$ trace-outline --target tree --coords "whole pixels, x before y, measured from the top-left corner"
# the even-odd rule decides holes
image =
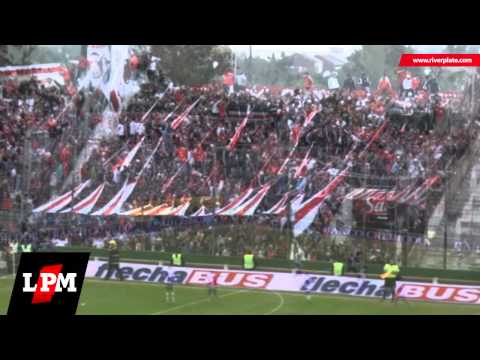
[[[227,47],[215,45],[151,45],[151,53],[160,59],[161,66],[166,75],[176,83],[183,85],[198,85],[208,83],[217,75],[223,74],[226,69],[232,67],[232,51]],[[214,70],[213,63],[218,61],[218,65]]]
[[[440,88],[447,91],[460,89],[463,86],[466,79],[467,73],[464,68],[451,68],[447,69],[442,67],[437,67],[433,73],[437,77]],[[475,49],[475,46],[459,45],[447,45],[443,51],[443,53],[450,54],[460,54],[464,53],[473,52],[471,48]]]
[[[266,59],[258,57],[250,58],[245,57],[240,59],[238,64],[241,69],[248,69],[247,76],[251,83],[263,85],[278,85],[291,87],[294,86],[299,86],[301,82],[301,78],[298,73],[292,70],[291,67],[293,63],[293,59],[291,56],[287,56],[282,52],[279,59],[274,53]]]
[[[340,79],[343,80],[348,72],[349,73],[359,77],[363,71],[365,72],[374,87],[385,71],[390,78],[393,78],[395,74],[395,70],[399,64],[400,58],[403,53],[413,53],[414,51],[411,47],[403,45],[363,45],[361,49],[356,51],[347,58],[348,62],[343,66],[340,72]],[[420,74],[420,70],[412,68],[410,70],[414,76]]]
[[[28,65],[32,63],[31,58],[32,53],[33,53],[39,45],[0,45],[0,66],[17,65]]]

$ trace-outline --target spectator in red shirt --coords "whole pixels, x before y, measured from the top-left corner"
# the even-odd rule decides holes
[[[205,153],[201,144],[198,144],[195,148],[193,155],[196,162],[203,162],[205,159]]]
[[[187,149],[183,146],[181,146],[177,148],[176,152],[177,156],[182,162],[186,162],[188,158],[188,153]]]
[[[393,97],[394,93],[390,80],[386,74],[386,72],[385,71],[383,76],[379,81],[375,95],[377,96],[386,95]]]
[[[136,54],[134,53],[133,53],[129,61],[129,68],[131,72],[132,76],[133,79],[137,79],[138,75],[139,60]]]

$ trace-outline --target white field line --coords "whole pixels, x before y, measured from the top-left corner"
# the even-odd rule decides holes
[[[284,298],[281,293],[275,292],[274,294],[278,296],[280,298],[280,302],[279,305],[272,310],[264,314],[265,315],[270,315],[278,311],[283,307],[284,303]]]
[[[159,315],[167,313],[176,310],[191,306],[200,304],[206,302],[210,300],[210,297],[197,301],[193,302],[192,302],[174,307],[163,311],[150,314],[151,315]],[[234,295],[247,292],[248,291],[233,291],[226,294],[219,296],[219,298],[223,298]]]

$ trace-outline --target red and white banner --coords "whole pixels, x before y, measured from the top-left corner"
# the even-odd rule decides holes
[[[341,276],[342,277],[316,274],[256,271],[229,270],[193,267],[160,266],[156,264],[146,264],[121,262],[120,267],[124,275],[125,281],[138,281],[149,283],[162,284],[168,279],[179,285],[200,286],[206,286],[214,279],[218,286],[229,288],[246,289],[258,289],[268,291],[281,291],[301,293],[342,295],[377,299],[381,299],[384,294],[384,281],[380,279],[375,279]],[[412,300],[435,302],[444,302],[460,304],[472,304],[480,305],[480,286],[474,286],[447,284],[438,284],[400,281],[397,284],[397,297]],[[85,277],[89,278],[104,279],[108,272],[108,263],[104,261],[92,260],[88,264]]]
[[[291,194],[287,193],[283,195],[283,196],[273,207],[263,213],[266,214],[277,214],[277,211],[281,211],[281,209],[285,206],[290,195]]]
[[[164,203],[164,204],[159,205],[143,212],[144,217],[145,216],[153,216],[162,215],[165,213],[169,213],[173,208],[167,204]],[[138,214],[138,216],[142,215],[142,214]]]
[[[291,158],[291,157],[296,149],[298,142],[296,142],[292,149],[289,153],[286,159],[285,159],[277,173],[277,175],[279,175],[283,174],[284,170],[285,170],[287,165]]]
[[[33,77],[47,86],[51,85],[54,80],[63,86],[65,83],[65,77],[68,73],[68,69],[64,66],[58,63],[50,63],[48,64],[37,64],[22,66],[12,66],[0,67],[0,82],[8,79],[27,80]]]
[[[412,191],[412,184],[401,191],[389,191],[378,189],[359,188],[353,190],[345,196],[345,199],[350,200],[359,200],[379,202],[391,202],[406,203],[410,205],[417,205],[422,202],[427,191],[440,181],[440,176],[434,176],[425,180],[425,182],[416,190]]]
[[[422,201],[423,197],[427,192],[427,191],[440,181],[440,177],[438,176],[434,176],[425,180],[425,181],[421,186],[406,197],[403,202],[405,202],[413,205],[416,204],[420,203]]]
[[[125,202],[126,202],[133,191],[136,185],[136,181],[131,183],[127,184],[127,180],[123,186],[117,194],[103,207],[97,211],[91,214],[94,216],[108,216],[116,214],[119,214],[122,207]]]
[[[145,137],[142,137],[142,138],[136,146],[129,152],[119,168],[120,172],[121,172],[130,165],[136,154],[140,148],[144,141]]]
[[[311,111],[306,117],[304,122],[303,127],[307,127],[312,121],[313,119],[319,111]]]
[[[305,193],[300,193],[294,197],[291,202],[291,206],[294,211],[296,211],[301,205],[305,196]]]
[[[102,193],[105,186],[104,182],[103,184],[102,184],[98,187],[90,194],[83,200],[76,204],[73,208],[71,207],[61,212],[62,213],[66,213],[71,212],[79,214],[89,214],[94,207]]]
[[[348,173],[348,169],[345,169],[338,175],[323,189],[314,195],[308,200],[301,205],[295,212],[294,217],[294,225],[293,230],[294,236],[298,236],[304,232],[311,224],[314,220],[316,216],[321,205],[325,199],[329,195],[336,190],[337,186],[342,182]]]
[[[115,174],[118,172],[123,172],[131,163],[144,141],[145,137],[143,137],[126,156],[124,159],[116,163],[113,167],[113,173]]]
[[[348,173],[349,167],[347,167],[330,182],[327,186],[301,205],[294,215],[294,227],[293,232],[295,237],[303,233],[311,224],[314,220],[322,203],[327,196],[334,192],[336,188],[344,179]],[[389,122],[385,120],[369,141],[364,150],[360,153],[359,157],[362,157],[368,150],[372,143],[378,139],[380,135],[386,127]],[[346,158],[349,158],[348,154]]]
[[[201,206],[197,211],[190,215],[191,216],[204,216],[211,215],[208,212],[207,208],[205,206]]]
[[[247,201],[235,209],[232,215],[237,216],[252,216],[259,205],[265,196],[271,188],[271,184],[265,184],[257,193],[257,194],[253,196]]]
[[[185,216],[185,214],[190,205],[190,202],[187,202],[187,203],[180,205],[174,209],[172,211],[169,215],[174,216]]]
[[[306,154],[304,158],[301,163],[296,170],[294,177],[295,179],[303,177],[307,174],[308,165],[310,160],[309,161],[309,156],[313,145],[312,145]]]
[[[90,185],[91,181],[87,180],[76,187],[72,190],[54,199],[47,203],[36,208],[31,211],[35,213],[42,212],[55,213],[67,206],[72,200],[82,192],[84,188]]]
[[[232,215],[232,212],[239,206],[250,196],[253,191],[253,188],[249,188],[235,198],[228,204],[227,205],[216,212],[217,215]]]
[[[172,129],[176,130],[184,121],[187,117],[188,115],[191,111],[197,104],[200,100],[202,98],[199,98],[192,104],[180,115],[175,119],[173,121],[171,125]]]
[[[123,212],[118,215],[127,216],[140,216],[150,209],[152,209],[152,205],[149,204],[142,207],[140,207]]]
[[[249,113],[247,113],[247,115],[244,119],[240,125],[236,130],[234,135],[233,136],[230,140],[229,145],[228,143],[227,148],[230,152],[231,151],[235,148],[238,141],[241,135],[242,130],[243,130],[246,125],[248,121],[249,115]]]

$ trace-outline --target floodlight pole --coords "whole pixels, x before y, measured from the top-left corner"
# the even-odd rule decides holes
[[[288,240],[290,245],[290,249],[292,248],[293,242],[294,240],[291,217],[292,215],[291,200],[290,198],[287,202],[287,232]],[[288,184],[287,188],[289,192],[290,191],[291,183],[291,175],[290,166],[291,165],[287,164],[287,168]],[[296,246],[295,244],[294,260],[296,259],[296,255],[297,251]]]
[[[445,193],[444,214],[444,234],[443,255],[443,269],[446,270],[447,268],[447,258],[448,236],[448,217],[449,195],[449,183],[448,178],[449,174],[448,169],[446,173],[445,184]]]

